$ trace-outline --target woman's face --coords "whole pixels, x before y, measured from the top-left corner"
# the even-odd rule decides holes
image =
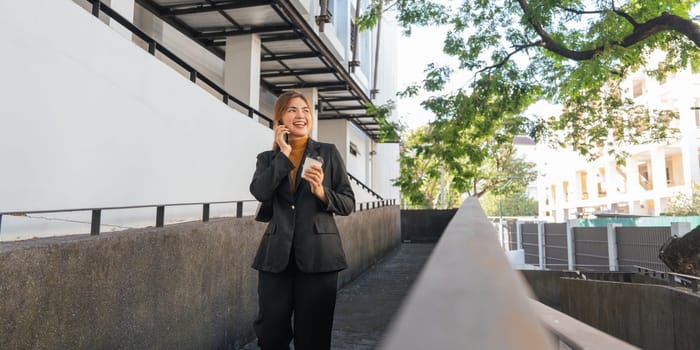
[[[313,122],[311,112],[304,100],[298,97],[291,98],[283,113],[280,122],[290,130],[289,138],[298,138],[306,136],[310,134]]]

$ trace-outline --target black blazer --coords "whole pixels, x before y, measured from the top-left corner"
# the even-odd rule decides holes
[[[345,269],[347,265],[338,230],[333,215],[349,215],[355,208],[355,199],[343,161],[335,145],[317,142],[309,139],[297,173],[295,191],[291,193],[289,173],[295,166],[281,151],[267,151],[260,153],[257,157],[256,169],[250,185],[251,194],[259,201],[273,201],[273,214],[262,238],[252,267],[258,270],[270,272],[282,272],[289,262],[291,249],[294,249],[295,262],[300,270],[307,273],[337,271]],[[301,178],[301,171],[306,156],[314,158],[322,157],[324,177],[323,183],[328,205],[324,203],[313,194],[307,181]]]

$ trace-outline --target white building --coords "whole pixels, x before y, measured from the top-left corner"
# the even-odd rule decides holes
[[[513,144],[516,150],[516,156],[521,158],[526,161],[537,164],[538,157],[537,156],[537,150],[536,145],[532,138],[526,135],[518,135],[513,138]],[[538,193],[537,182],[533,181],[527,185],[525,190],[528,197],[534,199],[538,199]]]
[[[347,163],[347,171],[365,186],[355,186],[358,202],[377,199],[366,186],[384,198],[398,199],[399,191],[390,183],[398,174],[398,144],[378,143],[377,120],[364,114],[367,103],[384,104],[396,92],[396,27],[383,21],[379,30],[356,32],[354,18],[364,1],[336,0],[238,0],[234,1],[162,0],[41,0],[29,2],[0,2],[0,37],[4,43],[0,62],[6,71],[0,84],[1,125],[0,130],[0,213],[29,211],[228,201],[253,199],[247,188],[255,165],[255,155],[273,145],[269,121],[275,96],[286,89],[297,89],[310,96],[317,109],[317,140],[335,143]],[[0,240],[14,239],[37,229],[46,234],[89,233],[90,211],[63,214],[1,215]],[[105,211],[102,215],[103,230],[153,224],[153,208],[128,211]],[[168,207],[165,220],[169,222],[198,218],[202,208]],[[231,208],[212,208],[213,215]]]
[[[631,76],[625,84],[628,88],[626,94],[638,104],[653,110],[675,110],[681,118],[672,122],[671,126],[680,130],[680,138],[668,144],[654,144],[633,146],[626,149],[629,154],[624,165],[617,165],[612,157],[605,156],[591,164],[570,150],[553,150],[538,144],[538,178],[540,215],[560,222],[567,219],[597,213],[619,213],[637,215],[659,215],[665,211],[668,201],[678,193],[690,194],[692,184],[700,182],[699,148],[700,144],[700,75],[683,70],[661,83],[641,72]],[[649,69],[654,69],[660,61],[653,56],[648,63]]]

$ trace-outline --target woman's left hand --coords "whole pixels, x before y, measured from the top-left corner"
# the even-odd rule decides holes
[[[308,181],[312,192],[315,195],[322,201],[327,204],[323,182],[324,177],[323,170],[320,166],[313,165],[302,174],[302,178]]]

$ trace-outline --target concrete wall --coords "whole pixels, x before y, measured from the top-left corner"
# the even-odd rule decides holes
[[[511,267],[499,243],[492,223],[488,220],[476,198],[472,197],[466,199],[445,230],[377,348],[384,350],[428,349],[439,350],[472,349],[555,349],[552,339],[539,322],[530,305],[528,288],[520,276]]]
[[[437,242],[440,238],[443,232],[454,216],[458,209],[450,209],[448,210],[401,210],[401,235],[403,241],[418,242]]]
[[[401,228],[400,211],[398,206],[391,206],[354,213],[348,217],[335,217],[341,233],[342,240],[348,262],[349,268],[340,273],[339,282],[342,285],[352,280],[390,251],[397,247],[401,242]]]
[[[560,291],[560,279],[563,277],[572,277],[576,275],[576,272],[556,271],[532,270],[519,270],[527,282],[534,295],[536,296],[537,300],[549,306],[558,310],[561,310]]]
[[[627,283],[565,279],[561,279],[562,311],[609,334],[645,349],[700,349],[700,296],[664,286],[652,285],[642,285]]]
[[[42,0],[38,2],[0,3],[0,40],[3,44],[0,66],[9,67],[0,86],[0,103],[3,107],[0,135],[0,167],[3,171],[0,186],[0,211],[17,211],[135,205],[158,203],[179,203],[253,199],[247,187],[255,167],[255,155],[271,146],[272,130],[231,108],[152,56],[71,1]],[[4,216],[2,235],[18,235],[32,223],[25,218]],[[103,223],[130,227],[153,220],[150,211],[139,216],[129,212],[130,224],[116,220]],[[52,233],[84,232],[75,227],[46,227]],[[195,209],[179,218],[196,218],[202,209]],[[64,215],[64,219],[85,221],[80,216]]]
[[[207,223],[191,222],[156,228],[132,230],[95,236],[75,236],[41,239],[3,244],[0,249],[0,349],[99,349],[120,348],[143,349],[222,349],[240,346],[253,339],[252,323],[257,313],[257,273],[250,266],[264,227],[249,216],[239,219],[218,219]],[[341,273],[340,282],[346,283],[399,243],[399,207],[385,207],[336,218],[351,268]]]

